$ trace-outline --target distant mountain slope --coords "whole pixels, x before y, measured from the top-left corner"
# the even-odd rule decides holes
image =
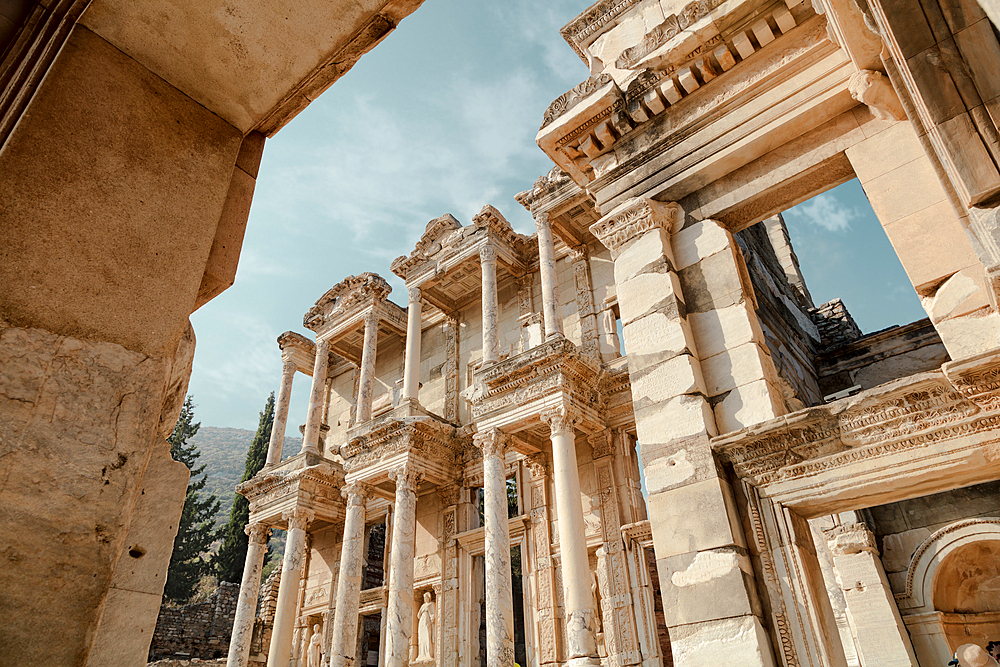
[[[202,425],[198,432],[189,442],[197,446],[200,453],[199,464],[206,464],[207,482],[203,492],[216,495],[221,502],[221,509],[216,521],[217,525],[226,522],[233,500],[236,486],[244,473],[246,455],[255,432],[244,429],[224,427],[215,427]],[[297,452],[301,445],[301,437],[294,438],[286,436],[283,447],[286,451]]]

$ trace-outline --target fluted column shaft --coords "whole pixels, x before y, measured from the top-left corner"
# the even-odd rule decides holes
[[[480,257],[482,281],[482,325],[483,347],[483,363],[490,363],[498,361],[499,355],[498,310],[497,279],[497,257],[496,250],[490,246],[486,246],[480,249]]]
[[[258,523],[246,525],[245,530],[249,538],[246,559],[236,608],[233,628],[227,660],[227,667],[247,667],[249,655],[263,564],[267,551],[266,545],[270,530],[268,526]]]
[[[539,262],[545,333],[546,340],[563,335],[562,319],[560,314],[558,284],[553,237],[547,212],[534,213],[539,247]]]
[[[555,486],[567,636],[567,653],[572,665],[599,664],[595,632],[596,627],[594,602],[591,590],[591,578],[585,536],[574,428],[577,417],[564,409],[556,409],[542,416],[549,424],[551,432],[553,475]]]
[[[393,471],[396,487],[393,520],[386,630],[386,652],[385,667],[407,667],[409,660],[410,643],[413,619],[413,579],[416,489],[419,479],[418,474],[407,464]]]
[[[282,453],[284,435],[286,430],[290,400],[296,365],[291,359],[283,360],[281,381],[276,401],[274,417],[266,461],[266,465],[274,465],[280,462]]]
[[[514,667],[514,623],[510,555],[510,545],[505,465],[506,436],[496,428],[475,435],[475,442],[483,451],[485,540],[486,615],[487,639],[487,667]]]
[[[418,400],[421,350],[421,310],[422,306],[420,289],[416,288],[408,288],[409,303],[407,315],[407,329],[403,384],[403,399],[409,399]]]
[[[315,357],[309,405],[305,430],[302,445],[302,453],[308,453],[319,454],[319,439],[328,370],[329,356],[329,342],[325,340],[318,340],[316,344]]]
[[[336,597],[330,667],[351,667],[356,660],[358,616],[364,555],[365,511],[365,501],[369,491],[362,483],[354,483],[341,490],[347,501],[347,506]]]
[[[357,423],[362,423],[370,420],[374,387],[374,374],[376,357],[379,322],[377,312],[371,311],[364,318],[364,334],[360,373],[357,416]]]
[[[288,526],[272,632],[271,642],[269,647],[267,667],[287,667],[290,659],[295,623],[296,607],[306,540],[306,526],[313,517],[312,513],[304,510],[296,510],[285,514]]]

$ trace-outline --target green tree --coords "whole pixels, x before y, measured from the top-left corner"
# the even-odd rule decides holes
[[[213,494],[203,498],[200,492],[206,484],[205,465],[196,466],[200,454],[196,445],[189,442],[200,427],[200,423],[193,423],[194,407],[192,397],[188,395],[182,408],[180,416],[172,434],[168,439],[173,459],[183,463],[192,471],[169,565],[163,596],[173,603],[184,603],[191,598],[201,577],[209,572],[209,563],[203,557],[216,537],[214,520],[219,508],[219,501]]]
[[[221,530],[222,544],[213,559],[213,568],[220,581],[240,583],[248,546],[248,537],[243,530],[249,520],[249,505],[247,499],[236,493],[227,524]],[[247,452],[244,474],[240,482],[250,480],[262,469],[265,464],[273,423],[275,399],[273,391],[267,400],[264,410],[260,413],[259,426]]]

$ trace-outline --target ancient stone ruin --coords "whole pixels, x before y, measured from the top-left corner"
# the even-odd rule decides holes
[[[488,203],[471,220],[437,217],[391,269],[406,286],[406,308],[392,301],[389,282],[372,272],[348,277],[323,294],[303,318],[310,337],[288,331],[277,339],[284,367],[266,467],[237,489],[250,501],[249,547],[226,664],[289,666],[585,667],[945,665],[959,646],[1000,639],[1000,55],[995,2],[970,0],[600,0],[561,30],[591,75],[542,110],[536,143],[556,165],[516,199],[533,216],[536,234],[517,234],[504,216],[513,202]],[[146,651],[185,479],[161,447],[187,387],[194,341],[186,316],[231,283],[262,143],[420,3],[358,4],[331,44],[302,40],[275,21],[259,33],[319,50],[289,81],[264,81],[281,94],[249,96],[198,78],[195,56],[163,58],[157,43],[98,0],[82,27],[33,22],[42,51],[16,51],[17,91],[40,89],[28,115],[25,96],[0,97],[0,183],[19,222],[74,234],[13,234],[1,266],[0,378],[7,568],[0,568],[6,606],[34,623],[5,624],[3,639],[11,664],[133,665]],[[928,318],[864,336],[842,302],[813,303],[780,214],[855,177],[862,184]],[[101,195],[75,213],[64,204],[66,187],[49,179],[44,156],[73,144],[82,156],[107,151],[116,128],[94,94],[73,101],[72,92],[117,78],[130,82],[143,129],[173,127],[185,113],[194,134],[134,132],[151,140],[127,149],[129,182],[101,175]],[[189,234],[193,253],[156,261],[159,235],[149,238],[149,277],[89,285],[65,266],[66,244],[110,208],[115,195],[139,212],[137,229]],[[311,377],[301,450],[283,450],[290,396],[298,372]],[[156,217],[134,202],[132,175],[154,170],[171,186],[152,199],[173,217]],[[280,574],[260,582],[270,529],[288,531]],[[121,230],[110,223],[96,241],[117,249]],[[75,21],[82,7],[58,8]],[[189,99],[166,82],[184,81]],[[171,160],[198,154],[198,165]]]

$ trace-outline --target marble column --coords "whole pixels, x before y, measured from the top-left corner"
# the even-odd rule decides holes
[[[235,616],[227,660],[227,667],[246,667],[248,662],[258,598],[263,561],[267,553],[267,542],[270,531],[269,527],[260,523],[246,525],[245,530],[249,538],[248,547]]]
[[[408,463],[391,472],[396,484],[390,559],[390,576],[389,580],[384,667],[408,667],[413,619],[413,585],[416,491],[420,476]]]
[[[419,288],[411,287],[408,290],[409,301],[407,315],[407,328],[403,383],[403,399],[418,401],[421,352],[421,311],[422,307],[421,294]]]
[[[536,224],[539,248],[539,261],[545,332],[546,340],[563,335],[563,328],[559,305],[558,284],[554,246],[552,231],[547,212],[534,212],[533,216]]]
[[[368,486],[356,481],[341,490],[347,502],[347,506],[336,595],[336,599],[330,667],[351,667],[356,660],[358,616],[364,556],[365,528],[365,501],[369,494]]]
[[[371,420],[371,411],[374,388],[374,378],[379,322],[378,312],[371,311],[364,317],[364,334],[358,395],[357,423],[363,423]]]
[[[566,654],[569,659],[567,666],[600,665],[596,640],[596,612],[591,587],[591,575],[586,543],[575,442],[575,425],[579,418],[566,408],[557,408],[542,415],[549,426],[551,434],[553,477],[555,484],[557,520],[560,546],[567,643]]]
[[[308,412],[302,446],[302,453],[320,454],[319,445],[320,428],[322,423],[323,405],[325,395],[329,358],[329,342],[325,340],[318,340],[316,344],[315,358]]]
[[[507,492],[506,493],[505,452],[507,442],[505,434],[497,429],[491,429],[474,435],[475,444],[482,449],[484,478],[485,556],[487,651],[487,667],[514,667],[514,630]]]
[[[499,360],[499,344],[498,321],[499,312],[497,289],[497,254],[495,248],[487,245],[479,249],[482,279],[482,325],[483,347],[483,363],[493,363]]]
[[[288,526],[280,580],[268,657],[267,667],[287,667],[290,659],[297,612],[296,606],[306,542],[306,527],[313,518],[313,513],[307,510],[298,509],[283,514]]]
[[[270,466],[280,463],[284,436],[286,428],[293,381],[296,370],[296,364],[290,359],[283,359],[281,382],[275,405],[275,409],[273,423],[266,460],[266,465]]]

